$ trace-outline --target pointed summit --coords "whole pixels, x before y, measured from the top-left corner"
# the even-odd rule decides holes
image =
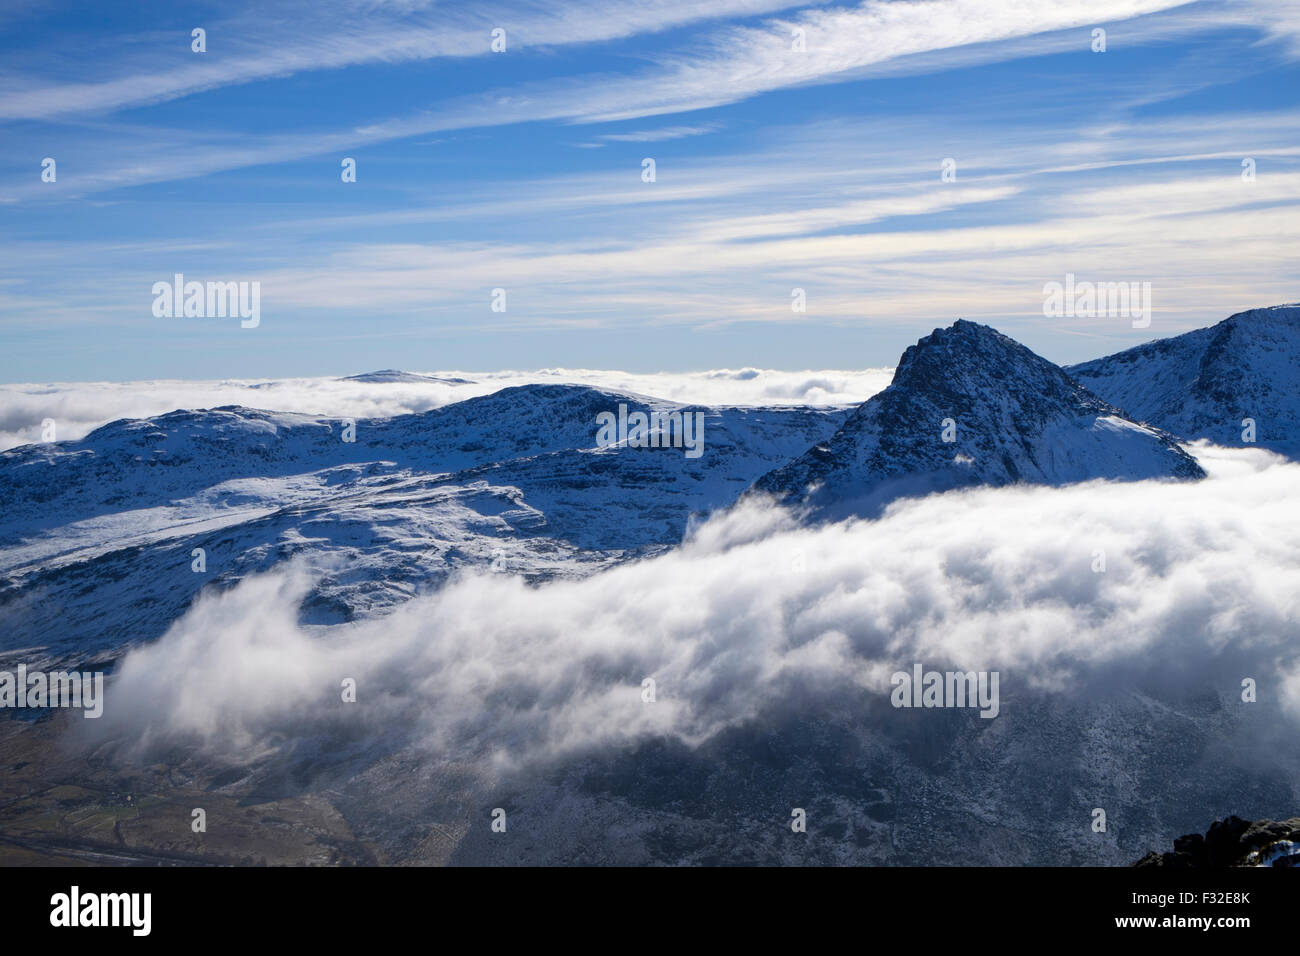
[[[973,485],[1002,485],[1020,482],[1056,485],[1094,479],[1201,478],[1204,472],[1167,434],[1132,421],[1072,379],[1060,368],[990,327],[960,319],[947,329],[937,329],[904,352],[890,386],[860,406],[832,438],[757,481],[754,489],[808,504],[829,517],[850,513],[872,513],[894,498]]]

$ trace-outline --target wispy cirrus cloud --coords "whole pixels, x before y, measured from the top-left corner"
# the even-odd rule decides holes
[[[1005,126],[1001,143],[984,143],[975,127],[941,123],[932,129],[882,119],[853,130],[826,124],[782,130],[742,168],[719,177],[720,158],[709,155],[677,160],[654,185],[641,183],[635,171],[535,180],[427,208],[266,222],[257,231],[284,237],[315,237],[313,254],[247,257],[247,225],[202,253],[260,281],[286,332],[331,315],[408,316],[390,334],[416,338],[432,319],[444,334],[641,326],[717,329],[733,324],[906,323],[911,315],[932,326],[963,316],[995,322],[1061,361],[1078,361],[1133,343],[1132,335],[1169,334],[1211,322],[1247,307],[1294,300],[1300,274],[1289,251],[1300,239],[1298,149],[1282,147],[1291,113],[1258,113],[1216,119],[1113,122],[1086,129]],[[1143,334],[1101,319],[1046,323],[1041,314],[1042,286],[1069,271],[1102,281],[1143,280],[1155,286],[1156,327]],[[110,278],[91,272],[84,290],[65,280],[58,299],[90,320],[132,308],[149,325],[147,287],[156,277],[131,266],[141,255],[162,256],[166,243],[154,247],[85,245],[76,257],[113,272]],[[0,288],[0,305],[37,327],[52,306],[31,283]],[[58,261],[59,250],[15,247],[10,265],[35,273]],[[441,237],[418,241],[357,241],[382,229],[436,227]],[[955,143],[964,143],[957,182],[940,182],[938,157]],[[1245,182],[1233,142],[1258,146],[1259,177]],[[1054,333],[1102,335],[1110,345],[1082,341],[1056,353],[1045,346]],[[489,289],[510,288],[510,312],[485,315]],[[807,312],[791,312],[791,289],[806,290]],[[895,360],[897,347],[872,357],[877,363]],[[568,237],[553,234],[559,219],[569,224]]]
[[[260,4],[217,21],[203,20],[211,39],[207,56],[191,56],[188,27],[171,35],[155,32],[149,53],[97,68],[119,74],[86,79],[43,83],[10,73],[0,77],[0,119],[49,119],[66,114],[91,114],[157,103],[228,86],[350,66],[490,55],[493,28],[505,29],[507,42],[516,47],[570,45],[616,40],[648,32],[654,33],[706,20],[761,14],[791,6],[790,0],[721,0],[681,3],[653,0],[617,8],[572,0],[544,8],[497,4],[468,11],[428,4],[351,3],[351,9],[323,11],[318,5],[290,2]],[[160,56],[167,65],[160,69],[156,65]]]
[[[718,127],[714,125],[701,125],[699,126],[675,126],[644,130],[626,133],[615,133],[603,134],[600,138],[612,142],[656,142],[701,135],[715,131]]]
[[[1025,56],[1015,42],[1092,24],[1140,18],[1142,29],[1171,30],[1153,15],[1181,7],[1192,0],[1021,0],[1012,4],[990,0],[868,0],[856,8],[809,8],[790,19],[765,21],[761,26],[721,26],[680,52],[659,54],[650,68],[631,73],[559,77],[446,98],[417,113],[385,118],[346,128],[303,130],[248,140],[246,133],[211,131],[208,145],[176,154],[151,151],[115,165],[95,153],[75,187],[80,193],[206,175],[226,170],[281,162],[435,133],[540,121],[599,123],[700,110],[735,103],[773,90],[838,82],[889,66],[921,72],[953,69],[969,56],[982,63]],[[178,72],[135,76],[93,84],[77,84],[0,96],[0,117],[44,118],[69,110],[104,110],[178,96],[226,83],[290,74],[297,69],[348,65],[364,50],[377,60],[460,54],[489,42],[486,13],[483,27],[460,32],[397,30],[390,44],[382,38],[331,33],[320,50],[311,42],[279,52],[257,49],[249,54],[246,66],[184,66]],[[630,35],[637,30],[661,29],[706,17],[704,5],[682,7],[675,19],[656,6],[625,21],[603,22],[589,6],[565,7],[532,35],[573,43]],[[709,18],[764,11],[761,2],[738,0],[735,6],[708,7]],[[37,191],[29,183],[0,192],[0,200],[34,196]],[[1206,20],[1178,20],[1180,30],[1209,30]],[[803,30],[805,50],[792,50],[792,32]],[[1058,37],[1057,46],[1086,45],[1077,37]],[[945,58],[925,61],[918,56],[937,53]]]
[[[896,360],[892,327],[945,324],[959,314],[1007,325],[1040,348],[1056,337],[1102,335],[1115,347],[1131,343],[1110,326],[1079,323],[1047,330],[1037,313],[1042,284],[1067,272],[1152,281],[1157,319],[1173,332],[1255,305],[1294,300],[1296,112],[1285,15],[1256,2],[907,0],[805,5],[737,2],[654,6],[607,15],[590,3],[446,11],[428,3],[355,3],[332,25],[299,5],[240,11],[210,25],[210,61],[181,51],[148,63],[133,58],[177,38],[126,18],[77,64],[66,50],[45,70],[21,50],[7,60],[10,93],[171,73],[238,62],[238,46],[281,79],[254,92],[233,74],[189,102],[142,81],[135,115],[105,115],[113,106],[12,123],[0,150],[0,201],[8,201],[0,311],[12,341],[3,377],[61,377],[57,356],[102,356],[107,339],[129,341],[138,366],[118,377],[169,377],[158,337],[179,355],[201,338],[242,366],[253,355],[212,327],[160,323],[149,311],[149,285],[176,272],[262,280],[271,316],[258,340],[299,356],[366,342],[362,367],[412,364],[393,348],[423,348],[419,364],[485,367],[524,335],[557,332],[545,364],[575,364],[564,351],[582,335],[636,335],[642,361],[674,365],[670,347],[697,368],[738,363],[718,342],[754,331],[738,364],[774,364],[795,349],[870,329],[865,363]],[[507,55],[483,54],[497,9],[511,38]],[[261,57],[296,20],[306,18],[283,48],[309,65]],[[488,293],[509,287],[510,312],[484,314]],[[358,158],[360,180],[340,185],[341,158]],[[1089,51],[1093,26],[1108,30],[1109,53]],[[40,157],[58,156],[58,182],[40,178]],[[641,181],[643,156],[657,159],[657,181]],[[956,181],[939,181],[941,159],[956,161]],[[793,288],[807,291],[807,312],[791,310]],[[1258,162],[1257,181],[1241,180],[1244,160]],[[254,27],[237,39],[225,29],[234,21]],[[751,341],[769,343],[766,356],[748,354]],[[583,363],[623,365],[616,355]]]

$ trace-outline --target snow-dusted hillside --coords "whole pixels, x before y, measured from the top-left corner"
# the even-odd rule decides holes
[[[96,819],[102,792],[150,796],[114,838],[116,858],[139,862],[178,848],[168,819],[152,807],[210,805],[216,824],[186,860],[243,861],[239,827],[249,803],[295,802],[294,846],[278,862],[516,863],[1079,864],[1125,862],[1211,813],[1267,814],[1296,803],[1300,774],[1285,666],[1298,615],[1289,500],[1297,466],[1260,453],[1214,450],[1202,469],[1165,430],[1136,422],[1058,368],[992,329],[962,320],[908,348],[888,389],[856,407],[691,407],[608,388],[546,384],[507,388],[428,411],[352,421],[233,405],[111,422],[79,440],[0,452],[0,665],[113,664],[103,739],[55,734],[57,717],[0,737],[0,755],[16,774],[0,823],[41,847]],[[887,675],[916,664],[1000,673],[1003,695],[996,720],[960,708],[896,709]],[[625,410],[703,415],[703,451],[601,445],[597,416]],[[765,494],[812,506],[818,517],[877,513],[885,501],[907,497],[877,520],[823,523],[767,508]],[[339,710],[339,676],[356,676],[363,691],[355,711]],[[419,385],[422,377],[387,370],[362,377],[388,389]],[[509,807],[511,839],[499,839],[482,823],[493,807]],[[1280,364],[1271,395],[1286,395],[1296,375]],[[1155,361],[1129,364],[1175,392]],[[1242,674],[1260,681],[1259,702],[1241,697]],[[1001,486],[919,500],[925,492],[976,485]],[[69,779],[69,753],[85,795],[54,786]],[[794,807],[807,810],[807,834],[788,827]],[[1098,805],[1113,821],[1106,834],[1090,828]],[[641,696],[647,675],[657,680],[657,700]],[[83,847],[101,853],[100,833],[88,832]],[[748,498],[700,528],[696,520]]]
[[[834,436],[760,479],[754,488],[782,499],[806,502],[825,514],[869,513],[895,498],[973,485],[1002,485],[1020,482],[1057,485],[1094,479],[1135,480],[1154,478],[1189,479],[1204,477],[1201,468],[1167,434],[1134,422],[1069,378],[1061,369],[989,327],[959,319],[951,328],[937,330],[904,352],[891,386],[861,405]]]
[[[1203,438],[1228,446],[1242,446],[1246,419],[1254,420],[1256,443],[1294,458],[1300,457],[1300,305],[1288,304],[1237,313],[1214,326],[1151,342],[1113,355],[1069,367],[1066,371],[1093,391],[1131,416],[1190,440]]]
[[[80,441],[24,446],[0,454],[0,490],[6,509],[0,532],[0,620],[7,622],[3,648],[44,647],[57,658],[107,654],[160,635],[209,581],[225,586],[302,552],[330,570],[304,610],[306,620],[341,621],[398,603],[439,582],[458,566],[486,565],[535,580],[585,572],[678,543],[692,517],[729,504],[759,475],[833,432],[846,412],[832,408],[698,408],[579,386],[540,385],[511,388],[420,414],[355,422],[354,442],[344,441],[345,422],[231,406],[110,423]],[[669,410],[704,413],[703,454],[689,459],[680,448],[596,448],[596,416],[624,404],[632,411]],[[192,571],[194,548],[205,549],[206,570]]]

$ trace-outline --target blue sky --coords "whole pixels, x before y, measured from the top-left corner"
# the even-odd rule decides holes
[[[1300,299],[1300,4],[1275,0],[1179,3],[1172,0],[941,0],[795,5],[769,0],[620,4],[579,2],[438,4],[407,0],[198,4],[28,3],[0,11],[0,336],[0,382],[345,375],[370,369],[618,368],[639,371],[721,368],[852,368],[889,365],[918,337],[961,316],[994,325],[1057,362],[1072,362],[1213,322],[1236,310]],[[1155,320],[1143,330],[1123,318],[1044,318],[1043,285],[1070,273],[1095,281],[1150,281]],[[245,330],[236,319],[154,317],[152,285],[179,272],[191,280],[260,282],[261,325]],[[357,160],[357,182],[340,181],[342,158]],[[491,311],[492,289],[506,288],[506,312]],[[806,290],[807,311],[791,312],[793,288]],[[206,53],[191,51],[193,28],[206,30]],[[57,180],[42,182],[43,158],[56,159]],[[505,29],[506,52],[491,51],[493,28]],[[956,181],[941,181],[940,163],[956,160]],[[655,159],[656,182],[642,182],[643,159]],[[1094,28],[1106,30],[1106,52],[1092,51]],[[1255,180],[1242,180],[1244,158],[1255,160]]]

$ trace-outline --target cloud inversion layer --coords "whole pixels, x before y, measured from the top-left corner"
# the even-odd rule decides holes
[[[1052,695],[1071,705],[1142,691],[1164,696],[1209,692],[1235,703],[1243,677],[1257,680],[1261,704],[1295,718],[1300,716],[1300,512],[1290,504],[1300,467],[1259,452],[1201,448],[1210,480],[1188,484],[1095,482],[1061,489],[1017,487],[960,492],[898,503],[880,519],[801,528],[789,513],[757,504],[699,526],[678,551],[585,578],[531,587],[506,575],[470,574],[379,619],[323,628],[300,627],[295,617],[312,575],[299,565],[244,582],[222,596],[206,596],[156,644],[130,652],[109,689],[103,729],[126,734],[144,744],[198,742],[213,754],[244,760],[320,733],[345,732],[378,742],[398,733],[442,759],[503,768],[665,735],[694,743],[791,701],[829,716],[868,697],[888,698],[890,674],[912,666],[1001,672],[1002,720],[1015,721],[1017,695]],[[341,703],[340,684],[345,677],[357,680],[358,704]],[[655,679],[657,701],[642,702],[643,679]],[[1096,572],[1097,552],[1105,552],[1105,572]]]

